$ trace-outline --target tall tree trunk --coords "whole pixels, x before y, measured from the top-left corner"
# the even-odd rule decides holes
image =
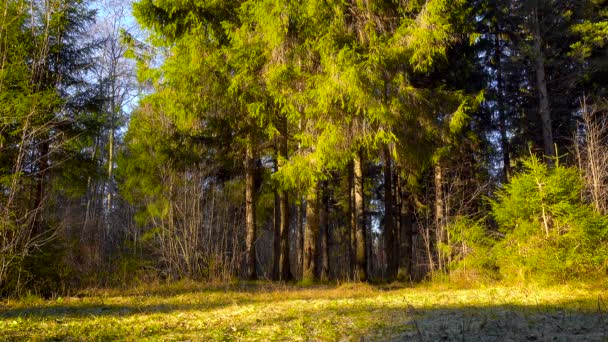
[[[245,162],[246,194],[245,193],[246,200],[246,274],[248,279],[257,279],[256,266],[256,253],[255,249],[256,229],[256,218],[255,213],[256,209],[255,200],[255,157],[253,143],[252,141],[247,145]]]
[[[404,190],[398,185],[397,188],[397,192],[399,200],[398,209],[399,207],[399,262],[398,279],[401,281],[412,280],[412,256],[413,234],[413,210],[412,210],[408,199]]]
[[[279,196],[280,206],[280,227],[281,247],[280,260],[281,280],[286,281],[294,279],[291,271],[289,247],[289,202],[288,195],[287,191],[281,191]]]
[[[310,281],[315,279],[318,273],[316,264],[318,233],[319,235],[319,208],[318,187],[316,186],[309,190],[307,195],[306,212],[306,221],[304,239],[304,243],[303,280],[307,280]]]
[[[112,126],[109,133],[108,150],[108,169],[107,174],[108,178],[107,180],[106,209],[104,213],[105,232],[106,242],[110,236],[111,224],[112,201],[113,197],[113,192],[112,188],[113,182],[113,174],[114,152],[114,130]]]
[[[438,258],[438,264],[439,270],[444,270],[445,264],[444,256],[439,247],[439,245],[445,243],[446,239],[445,224],[445,208],[443,188],[443,169],[439,161],[435,166],[434,182],[435,192],[435,220],[436,238]]]
[[[106,236],[109,236],[111,223],[110,220],[110,216],[112,209],[112,199],[113,193],[112,189],[113,181],[113,170],[115,142],[115,115],[116,117],[115,90],[113,85],[112,90],[111,100],[110,123],[108,143],[108,161],[107,178],[108,186],[106,203],[107,201],[107,206],[105,214]]]
[[[553,164],[553,158],[555,155],[555,150],[553,138],[551,115],[548,95],[545,71],[545,60],[544,53],[542,49],[542,39],[538,12],[538,8],[535,8],[533,15],[533,36],[534,41],[533,46],[535,73],[536,71],[536,83],[539,100],[539,113],[542,125],[542,132],[545,157],[548,164]]]
[[[273,229],[274,233],[273,244],[273,280],[277,281],[281,279],[280,266],[281,244],[281,224],[280,197],[279,192],[276,188],[274,191],[273,224]],[[274,160],[275,166],[275,172],[279,171],[278,170],[278,163],[276,159]],[[278,154],[278,151],[275,153]]]
[[[98,182],[89,175],[87,180],[87,184],[86,199],[87,199],[85,211],[85,217],[84,219],[81,240],[86,236],[90,235],[89,228],[89,221],[91,217],[95,217],[96,210],[97,204],[97,196]],[[98,159],[99,141],[99,137],[94,138],[94,148],[91,156],[93,161],[97,163]]]
[[[329,279],[329,203],[329,196],[327,182],[322,182],[321,186],[320,195],[319,222],[319,226],[320,230],[319,235],[319,247],[318,251],[320,264],[319,277],[320,280],[325,281]]]
[[[296,209],[297,215],[297,251],[296,250],[297,257],[298,269],[297,271],[300,278],[298,279],[302,279],[303,275],[304,251],[304,240],[305,228],[304,223],[305,209],[305,202],[300,194],[298,196]]]
[[[111,233],[110,231],[112,225],[111,218],[113,195],[113,189],[112,189],[114,182],[113,177],[115,147],[115,139],[116,121],[120,109],[116,101],[117,99],[117,90],[116,59],[112,58],[110,65],[110,112],[109,110],[110,118],[110,122],[108,142],[107,179],[106,210],[104,214],[106,241]],[[114,44],[112,44],[111,50],[113,57],[116,57]]]
[[[348,181],[349,201],[348,205],[349,223],[349,230],[347,235],[348,239],[349,267],[349,275],[350,279],[355,279],[356,260],[356,253],[355,255],[356,245],[356,223],[355,200],[354,192],[355,188],[354,181],[354,165],[351,161],[348,166]]]
[[[49,155],[50,151],[49,140],[49,134],[45,133],[40,144],[38,161],[36,162],[37,166],[36,195],[32,210],[34,212],[33,233],[34,236],[41,234],[46,233],[46,229],[41,218],[43,204],[46,195],[47,175],[49,164]]]
[[[384,230],[384,242],[387,273],[386,271],[387,280],[392,281],[397,274],[397,270],[398,266],[397,262],[395,238],[394,200],[393,193],[393,179],[392,162],[389,147],[385,145],[383,152],[385,161],[384,166],[384,201],[385,207]]]
[[[279,195],[280,207],[280,228],[281,242],[280,265],[281,280],[286,281],[294,279],[291,269],[289,243],[289,202],[287,190],[281,190]],[[280,157],[286,159],[288,154],[287,135],[287,118],[282,118],[282,129],[280,141],[280,147],[279,149]]]
[[[354,194],[356,218],[356,243],[355,256],[356,260],[355,275],[355,280],[366,281],[367,279],[367,253],[366,224],[364,186],[363,158],[361,153],[358,153],[354,160]]]
[[[495,35],[495,54],[497,78],[496,77],[497,83],[496,87],[497,93],[497,99],[496,97],[499,122],[500,136],[503,164],[503,182],[507,182],[510,177],[510,148],[507,133],[507,125],[504,98],[504,85],[502,73],[502,52],[500,42],[500,30],[497,24]]]

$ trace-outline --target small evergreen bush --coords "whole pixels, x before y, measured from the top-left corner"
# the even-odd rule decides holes
[[[596,272],[605,265],[608,258],[606,251],[608,232],[608,222],[606,218],[594,212],[592,208],[582,200],[581,193],[583,185],[579,172],[576,168],[560,166],[550,167],[533,156],[524,160],[525,172],[516,175],[497,194],[496,200],[491,202],[493,216],[498,224],[499,232],[504,235],[494,248],[496,262],[504,279],[525,279],[533,277],[538,278],[566,280]]]
[[[558,165],[551,167],[540,161],[538,157],[533,156],[523,161],[524,171],[514,176],[504,188],[498,191],[495,199],[491,201],[491,214],[497,225],[497,229],[490,230],[481,223],[465,219],[458,219],[449,229],[451,237],[451,252],[454,257],[452,267],[456,274],[465,271],[490,276],[495,276],[508,281],[518,280],[565,281],[569,279],[600,275],[608,269],[608,219],[594,211],[590,205],[584,202],[581,193],[583,185],[580,174],[576,168]]]

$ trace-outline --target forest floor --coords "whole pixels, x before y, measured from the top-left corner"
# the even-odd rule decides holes
[[[0,301],[0,340],[175,340],[179,341],[238,340],[281,340],[436,341],[440,340],[461,341],[608,341],[608,287],[577,284],[543,287],[531,285],[507,287],[498,286],[458,289],[448,285],[424,285],[413,287],[355,284],[303,286],[262,283],[245,283],[213,286],[194,283],[180,283],[171,285],[149,285],[126,290],[89,290],[75,296],[45,300],[31,296],[18,300]]]

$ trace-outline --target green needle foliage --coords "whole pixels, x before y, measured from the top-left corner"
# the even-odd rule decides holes
[[[513,177],[503,190],[499,191],[496,200],[492,202],[492,213],[499,226],[499,233],[504,234],[496,247],[496,257],[503,276],[527,278],[531,276],[565,279],[595,273],[607,267],[606,240],[608,236],[608,222],[605,217],[599,215],[581,199],[582,182],[577,169],[560,165],[550,168],[534,156],[523,161],[525,171]]]
[[[68,273],[87,274],[105,284],[136,271],[137,277],[212,279],[335,280],[406,281],[471,271],[490,279],[562,279],[600,274],[606,270],[608,174],[606,115],[607,6],[605,0],[225,0],[134,0],[121,8],[118,0],[4,0],[0,6],[0,289],[31,287],[47,293],[70,282],[84,284]],[[554,165],[556,151],[575,151]],[[132,4],[134,22],[124,10]],[[119,26],[139,24],[143,31]],[[595,211],[588,206],[591,195]]]
[[[466,277],[476,276],[480,279],[501,279],[509,281],[539,280],[544,281],[566,281],[578,278],[594,277],[605,272],[608,265],[607,243],[608,239],[608,219],[599,214],[581,198],[582,183],[579,172],[576,168],[559,165],[550,168],[535,155],[523,160],[524,169],[512,177],[509,183],[496,193],[496,198],[491,201],[491,216],[497,224],[497,230],[489,230],[482,222],[461,217],[448,227],[452,239],[450,245],[440,246],[454,257],[452,266],[456,275],[460,274]]]

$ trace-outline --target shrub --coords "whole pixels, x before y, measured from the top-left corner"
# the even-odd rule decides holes
[[[588,204],[584,202],[581,192],[583,185],[580,174],[576,168],[560,166],[550,167],[533,156],[523,161],[524,171],[516,175],[496,195],[495,200],[490,200],[492,217],[498,226],[490,230],[483,220],[476,221],[466,218],[459,218],[447,227],[450,235],[450,246],[440,246],[451,257],[451,277],[479,280],[515,280],[564,281],[575,278],[602,276],[608,268],[608,218],[599,214]]]
[[[465,278],[468,280],[496,280],[499,276],[498,271],[498,267],[492,251],[496,244],[496,240],[483,224],[483,220],[476,221],[465,217],[460,217],[446,227],[450,236],[450,244],[448,248],[448,252],[451,257],[451,278]]]
[[[496,200],[491,202],[492,214],[498,225],[501,238],[493,250],[494,257],[503,277],[507,279],[520,279],[537,278],[565,280],[569,278],[578,277],[596,272],[605,265],[608,258],[607,254],[608,220],[595,212],[581,198],[582,181],[577,169],[558,165],[554,167],[549,167],[533,156],[524,160],[525,172],[516,175],[497,194]]]

